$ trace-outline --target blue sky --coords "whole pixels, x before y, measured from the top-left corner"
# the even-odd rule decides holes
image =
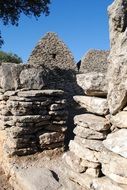
[[[37,43],[43,35],[47,32],[56,32],[58,35],[66,44],[72,52],[77,62],[89,49],[102,49],[104,50],[109,49],[109,42],[108,23],[107,6],[111,4],[114,0],[56,0],[52,0],[50,7],[50,14],[48,17],[42,16],[36,22],[35,18],[27,18],[26,16],[22,15],[20,19],[19,26],[15,27],[10,25],[8,26],[3,26],[0,22],[0,27],[5,43],[1,50],[5,51],[15,53],[22,57],[23,61],[26,62],[31,52]]]

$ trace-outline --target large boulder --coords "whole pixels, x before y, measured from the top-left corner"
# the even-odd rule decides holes
[[[21,87],[20,86],[19,76],[21,72],[24,68],[24,65],[22,64],[7,63],[3,63],[1,66],[1,79],[0,83],[1,83],[0,85],[4,92],[5,91],[11,90],[15,90]]]
[[[90,112],[93,113],[100,115],[106,115],[108,112],[108,108],[107,99],[103,98],[88,96],[75,96],[73,97],[76,102],[83,108],[84,108]]]
[[[41,89],[45,86],[44,79],[44,71],[40,68],[36,68],[32,67],[34,68],[27,68],[21,71],[19,78],[20,78],[20,84],[23,88],[30,89]]]
[[[42,67],[36,67],[36,68],[31,65],[32,66],[22,64],[6,63],[2,63],[0,67],[0,86],[4,92],[10,90],[25,89],[32,89],[37,90],[42,89],[45,85],[44,81],[45,75],[45,73]]]
[[[110,65],[109,63],[108,74],[109,85],[108,88],[108,101],[110,112],[113,114],[117,113],[120,110],[126,105],[127,101],[127,89],[126,87],[127,79],[127,32],[126,27],[127,29],[127,12],[126,14],[127,6],[127,1],[125,0],[115,0],[111,6],[110,5],[108,9],[109,15],[110,37],[110,43],[111,49],[109,59]]]
[[[92,96],[96,96],[105,97],[107,94],[107,84],[106,75],[104,73],[96,72],[92,72],[84,74],[78,74],[77,77],[76,75],[77,83],[83,90],[86,95]]]

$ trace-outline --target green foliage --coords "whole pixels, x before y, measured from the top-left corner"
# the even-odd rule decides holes
[[[33,16],[37,18],[43,13],[43,14],[48,15],[49,13],[49,8],[50,0],[0,0],[0,19],[3,23],[5,25],[12,24],[17,26],[18,24],[19,19],[21,15],[21,13],[25,14],[27,16]],[[3,43],[3,40],[0,33],[0,47]]]
[[[18,63],[16,64],[21,63],[22,63],[22,59],[16,54],[3,52],[4,51],[0,51],[0,62],[5,62]]]

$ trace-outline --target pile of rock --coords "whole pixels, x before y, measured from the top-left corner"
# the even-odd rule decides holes
[[[81,73],[86,73],[94,71],[95,72],[103,72],[103,73],[107,72],[108,61],[107,59],[109,55],[109,51],[98,50],[92,49],[88,51],[83,57],[81,61],[81,65],[80,70]]]
[[[74,122],[76,126],[73,132],[74,132],[75,136],[74,140],[71,140],[69,144],[69,152],[65,153],[64,159],[66,166],[66,172],[69,179],[81,185],[78,189],[84,188],[92,189],[93,180],[98,177],[102,177],[102,173],[100,159],[100,155],[104,148],[103,144],[103,140],[106,139],[107,135],[110,131],[110,125],[109,120],[105,117],[108,113],[108,108],[107,99],[100,97],[106,95],[106,85],[105,87],[105,91],[103,90],[104,88],[104,77],[102,78],[101,74],[93,73],[89,73],[89,77],[82,74],[78,75],[78,79],[82,79],[82,82],[79,80],[84,92],[87,92],[87,97],[86,95],[82,96],[74,96],[74,100],[83,108],[87,110],[85,114],[74,116]],[[92,96],[88,96],[89,93],[93,95],[100,96],[98,97]],[[100,74],[100,78],[96,77]],[[95,80],[93,85],[93,77]]]
[[[104,146],[107,148],[103,151],[101,155],[100,160],[102,164],[102,171],[104,175],[105,175],[117,183],[116,189],[125,190],[127,189],[127,173],[126,169],[127,165],[127,106],[127,90],[126,85],[127,77],[126,79],[127,73],[127,56],[125,52],[127,51],[127,38],[126,34],[127,30],[126,31],[127,25],[127,16],[126,12],[127,8],[127,2],[123,0],[115,0],[109,8],[109,15],[110,37],[111,48],[110,55],[110,63],[108,71],[108,96],[107,98],[109,107],[110,115],[109,120],[112,125],[111,132],[103,142]]]
[[[6,130],[6,137],[4,145],[4,150],[7,154],[12,155],[28,155],[37,152],[49,149],[60,148],[64,148],[64,142],[65,132],[67,128],[66,123],[68,115],[66,108],[66,100],[63,98],[64,92],[60,90],[31,90],[27,91],[8,91],[0,96],[0,124],[1,130]]]
[[[80,87],[82,83],[84,92],[87,92],[87,96],[74,96],[74,100],[83,108],[87,110],[85,114],[75,116],[74,119],[75,127],[73,131],[75,135],[74,140],[71,140],[69,144],[69,151],[64,154],[63,158],[65,166],[64,170],[66,175],[66,180],[65,187],[71,187],[71,189],[82,190],[90,189],[91,190],[127,190],[127,174],[126,170],[127,160],[127,149],[126,145],[127,137],[127,117],[126,106],[124,110],[115,115],[109,115],[108,104],[107,98],[101,97],[100,91],[103,92],[102,97],[107,90],[104,92],[103,87],[104,81],[99,83],[98,82],[98,78],[93,85],[91,82],[94,77],[91,77],[92,73],[90,73],[89,81],[89,85],[83,86],[88,83],[88,76],[86,77],[82,74],[78,76],[78,80],[80,78],[84,79],[84,83],[80,81]],[[97,91],[99,97],[89,96],[89,92],[97,96]],[[95,72],[93,76],[95,76]]]

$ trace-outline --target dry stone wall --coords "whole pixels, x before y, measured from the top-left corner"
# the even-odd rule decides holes
[[[127,46],[126,45],[127,37],[126,35],[127,31],[126,26],[127,22],[127,4],[126,0],[115,0],[108,10],[109,10],[110,37],[111,41],[111,49],[109,59],[108,80],[105,84],[105,77],[101,78],[99,73],[90,73],[85,76],[83,74],[79,74],[77,79],[79,84],[82,88],[84,92],[84,96],[74,96],[74,100],[87,112],[84,114],[75,116],[74,119],[75,127],[74,132],[75,136],[73,141],[72,139],[69,144],[69,151],[64,154],[63,158],[65,165],[65,173],[69,180],[74,182],[79,185],[77,189],[79,190],[83,189],[96,190],[127,190],[127,173],[126,171],[127,165],[127,111],[126,70],[127,70],[126,51]],[[107,98],[102,96],[107,92]],[[91,84],[94,78],[95,83]]]
[[[106,66],[103,70],[98,69],[93,72],[93,66],[92,72],[85,74],[80,74],[76,76],[73,67],[68,66],[69,70],[63,66],[58,65],[57,70],[54,65],[57,61],[57,57],[63,63],[58,55],[56,50],[59,46],[64,48],[64,45],[57,39],[55,35],[51,33],[47,34],[37,46],[30,57],[28,65],[12,65],[8,64],[0,66],[0,87],[1,91],[0,100],[0,124],[1,130],[4,130],[6,135],[4,142],[4,153],[10,156],[15,155],[19,156],[32,154],[38,152],[49,149],[64,149],[65,133],[67,129],[68,110],[70,106],[70,101],[66,102],[65,93],[60,88],[65,89],[66,85],[70,90],[64,90],[70,93],[74,88],[74,84],[78,84],[82,92],[82,96],[78,94],[73,97],[74,100],[85,113],[76,115],[74,118],[75,127],[73,131],[74,135],[74,139],[70,140],[69,149],[63,156],[63,168],[62,172],[65,176],[61,190],[127,190],[127,99],[126,78],[127,70],[126,51],[127,31],[126,26],[127,22],[127,5],[126,0],[115,0],[109,8],[110,29],[111,49],[109,58],[108,73],[106,77]],[[99,58],[104,63],[107,59],[108,52],[102,53],[103,56]],[[44,60],[46,61],[46,55],[49,64],[49,68],[46,67]],[[65,52],[67,65],[71,63],[67,57]],[[50,42],[51,44],[51,51],[48,51]],[[94,52],[89,54],[92,55],[94,62]],[[51,60],[56,58],[56,62]],[[69,87],[69,82],[73,83]],[[99,55],[100,52],[95,52]],[[92,71],[88,69],[87,72]],[[49,56],[51,52],[51,57]],[[65,75],[65,70],[67,75]],[[55,176],[60,177],[55,174]]]
[[[4,151],[9,155],[28,155],[33,153],[42,151],[46,149],[64,148],[64,139],[67,128],[66,124],[67,118],[68,113],[66,109],[66,101],[63,97],[64,92],[59,90],[30,90],[28,91],[8,91],[0,96],[0,124],[1,130],[6,130],[6,139],[4,143]]]
[[[66,93],[58,88],[58,85],[52,85],[59,82],[60,86],[59,76],[65,85],[64,77],[65,73],[61,76],[63,72],[62,68],[56,71],[55,68],[45,67],[44,65],[28,64],[24,65],[22,64],[2,63],[0,67],[0,124],[1,130],[4,130],[6,134],[4,145],[4,152],[8,155],[19,155],[19,156],[32,154],[38,152],[49,149],[59,149],[63,150],[64,148],[65,133],[67,129],[67,125],[68,115],[66,97],[67,97]],[[53,44],[51,42],[51,50],[54,44],[58,49],[56,42],[60,45],[63,43],[57,39],[57,37],[53,34],[49,35],[50,37],[56,40]],[[66,66],[66,70],[69,69],[67,60],[69,60],[71,65],[72,58],[71,60],[65,53],[64,58]],[[68,80],[72,79],[73,74],[71,71],[71,77],[69,76],[70,72],[66,75],[71,78]],[[54,61],[54,65],[59,63]],[[47,44],[50,45],[50,39]],[[48,60],[49,64],[50,66],[50,61]],[[60,87],[63,89],[65,87]],[[42,57],[39,58],[43,59]]]
[[[65,165],[65,172],[68,177],[69,180],[74,182],[80,186],[76,189],[90,189],[90,190],[94,189],[98,190],[99,185],[102,189],[107,190],[111,183],[107,184],[107,189],[103,189],[103,182],[102,184],[96,179],[100,179],[103,180],[105,184],[108,180],[108,178],[104,178],[103,176],[102,167],[102,163],[100,159],[102,153],[105,149],[103,144],[103,140],[105,140],[107,136],[110,132],[110,123],[107,117],[108,111],[108,106],[107,99],[103,97],[97,97],[101,95],[100,94],[99,90],[97,95],[97,89],[101,87],[104,87],[99,84],[98,86],[98,81],[94,81],[96,82],[90,86],[90,90],[91,88],[93,93],[95,92],[96,96],[85,95],[84,93],[84,96],[74,96],[74,100],[87,112],[84,114],[78,115],[74,117],[74,121],[75,125],[74,131],[73,131],[75,135],[74,140],[71,140],[69,144],[69,152],[65,153],[63,157]],[[78,78],[81,77],[82,79],[82,83],[80,84],[84,90],[84,88],[88,88],[87,85],[83,85],[91,82],[91,77],[89,79],[84,77],[83,78],[84,74],[79,74]],[[95,73],[89,73],[90,76],[93,74],[94,77]],[[102,92],[103,91],[102,88],[101,89]],[[97,183],[98,185],[95,184]]]
[[[124,110],[115,115],[111,115],[109,112],[108,102],[106,97],[97,97],[97,88],[98,80],[93,88],[92,92],[96,91],[96,96],[85,95],[83,96],[74,96],[74,100],[85,110],[86,110],[85,114],[78,115],[74,117],[75,127],[73,131],[75,135],[74,139],[70,141],[69,146],[69,151],[63,155],[64,167],[64,172],[69,184],[73,181],[77,190],[87,190],[85,189],[94,190],[127,190],[127,176],[126,172],[127,154],[127,137],[126,139],[127,133],[127,117],[126,106]],[[84,90],[84,84],[89,81],[84,77],[84,81],[82,87]],[[82,78],[83,76],[79,76]],[[78,183],[78,187],[76,187]]]

